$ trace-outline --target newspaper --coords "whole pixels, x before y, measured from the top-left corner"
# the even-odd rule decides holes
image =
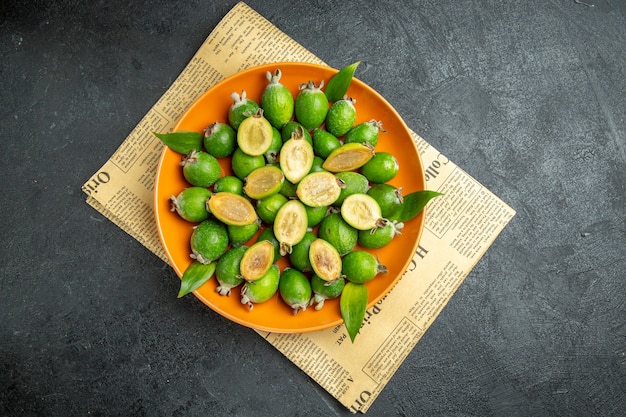
[[[256,331],[351,411],[365,413],[471,270],[516,212],[416,134],[412,133],[424,165],[428,189],[445,193],[428,204],[425,228],[417,250],[403,277],[389,294],[367,311],[363,326],[354,344],[350,340],[343,324],[326,330],[301,334],[284,334]],[[290,61],[319,63],[323,62],[245,4],[239,2],[215,28],[173,84],[131,132],[116,152],[83,186],[88,203],[166,262],[167,258],[160,243],[153,213],[154,180],[163,145],[151,132],[168,132],[191,103],[210,87],[224,78],[246,68],[266,63]]]

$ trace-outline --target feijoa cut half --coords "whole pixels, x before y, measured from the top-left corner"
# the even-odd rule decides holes
[[[345,221],[354,228],[360,230],[368,230],[382,226],[388,222],[382,216],[380,207],[374,198],[366,194],[354,194],[347,197],[341,206],[340,212]]]
[[[319,207],[328,206],[334,203],[338,198],[342,188],[343,184],[336,176],[329,172],[325,171],[321,171],[308,174],[301,180],[297,187],[296,192],[297,197],[306,205],[312,207]]]
[[[328,242],[320,238],[319,238],[310,243],[309,254],[311,265],[315,274],[325,281],[331,282],[340,278],[341,276],[342,260],[340,255],[336,248]]]
[[[274,261],[274,247],[270,241],[266,240],[262,240],[255,243],[248,248],[243,255],[240,262],[240,273],[243,279],[249,282],[255,281],[261,278],[271,267]]]
[[[208,211],[214,215],[219,220],[228,225],[239,226],[248,225],[257,221],[258,218],[253,205],[248,199],[240,195],[228,192],[219,192],[211,195],[207,202]]]
[[[262,199],[271,195],[279,192],[285,177],[282,171],[278,167],[271,165],[266,165],[266,166],[258,168],[253,171],[246,177],[243,192],[251,198],[257,200]]]
[[[303,136],[294,132],[289,140],[285,141],[280,151],[279,160],[280,167],[284,174],[286,179],[292,183],[296,184],[305,176],[309,173],[313,164],[314,154],[313,147],[309,142],[305,140]]]
[[[274,234],[280,245],[280,252],[283,256],[291,253],[292,247],[301,241],[307,231],[308,225],[307,213],[304,204],[298,200],[290,200],[279,209],[274,220],[273,228]]]
[[[375,154],[373,147],[367,143],[346,143],[341,146],[330,153],[321,167],[332,172],[340,172],[356,170],[366,164]]]
[[[263,155],[270,147],[272,143],[273,135],[272,125],[263,115],[263,110],[260,108],[256,113],[243,120],[237,131],[237,144],[242,151],[248,155],[255,156]]]

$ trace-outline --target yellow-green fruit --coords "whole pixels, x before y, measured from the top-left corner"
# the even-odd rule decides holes
[[[368,252],[363,250],[357,250],[346,255],[342,261],[342,275],[349,281],[356,283],[364,283],[371,280],[380,273],[386,273],[387,269],[386,266],[382,265],[375,256]]]
[[[285,255],[291,253],[293,246],[300,242],[307,231],[308,223],[306,210],[303,204],[298,200],[290,200],[280,208],[274,220],[273,229],[275,237],[280,243],[280,251],[281,255]]]
[[[255,101],[248,98],[245,90],[241,92],[241,96],[235,92],[231,93],[231,98],[234,100],[228,111],[228,118],[230,126],[234,129],[237,130],[242,122],[248,117],[256,113],[260,107]]]
[[[294,133],[299,136],[301,136],[308,142],[312,145],[312,138],[309,132],[303,125],[296,121],[290,121],[283,126],[281,130],[281,136],[283,143],[290,139]]]
[[[335,247],[341,256],[345,255],[352,251],[356,245],[358,240],[358,231],[344,220],[340,213],[330,213],[321,221],[318,231],[318,236],[328,242]]]
[[[239,246],[228,250],[217,262],[215,273],[216,278],[219,284],[215,290],[221,295],[230,295],[231,289],[236,287],[243,283],[244,281],[240,274],[240,265],[241,259],[248,248],[247,246]]]
[[[228,247],[229,241],[227,230],[225,224],[209,219],[196,226],[193,230],[190,241],[190,245],[192,252],[190,257],[201,263],[206,264],[210,263],[214,261],[224,254]]]
[[[217,158],[220,158],[230,156],[234,151],[236,147],[236,134],[234,129],[229,124],[218,122],[214,122],[205,129],[203,142],[205,150],[210,154]]]
[[[341,206],[341,215],[345,221],[353,227],[359,230],[368,230],[385,225],[388,221],[382,218],[380,207],[377,202],[373,198],[366,194],[354,194],[347,197]]]
[[[366,193],[369,188],[369,182],[367,178],[363,175],[359,173],[351,171],[347,171],[343,172],[340,172],[335,175],[338,179],[342,181],[344,185],[341,190],[339,196],[333,205],[340,206],[345,198],[350,195],[360,193]]]
[[[307,130],[311,130],[321,125],[325,120],[328,110],[328,100],[326,96],[321,90],[325,82],[321,81],[317,87],[314,82],[310,81],[307,83],[300,85],[300,91],[295,102],[295,114],[296,118]]]
[[[313,292],[313,297],[311,298],[310,305],[314,305],[315,310],[319,310],[324,307],[325,300],[339,297],[341,294],[345,285],[345,281],[342,277],[331,282],[328,282],[322,279],[318,276],[314,274],[311,278],[311,285]]]
[[[369,144],[349,143],[336,148],[326,159],[322,167],[323,168],[331,172],[343,172],[356,170],[366,164],[375,154],[374,150]]]
[[[339,138],[340,137],[345,135],[353,126],[356,119],[356,110],[354,104],[356,101],[350,98],[344,98],[333,103],[328,111],[326,118],[326,129],[332,134]]]
[[[221,168],[217,159],[207,152],[193,150],[187,155],[183,159],[180,164],[183,168],[183,175],[188,182],[194,186],[207,187],[211,186],[220,178],[221,172]]]
[[[321,128],[316,128],[313,132],[312,138],[313,142],[313,148],[316,155],[324,159],[328,157],[332,151],[336,149],[342,145],[339,139],[329,132]]]
[[[292,251],[289,257],[291,263],[294,268],[302,272],[308,272],[312,271],[312,268],[309,257],[309,251],[310,245],[317,237],[314,233],[307,231],[304,236],[299,243],[293,246]]]
[[[207,203],[208,210],[219,220],[227,225],[240,226],[248,225],[257,221],[258,217],[252,203],[246,198],[237,194],[227,192],[213,193]]]
[[[399,170],[399,163],[393,154],[386,152],[377,152],[372,158],[361,167],[360,171],[370,182],[380,184],[388,182],[396,176]]]
[[[242,121],[237,132],[237,143],[240,149],[245,153],[252,156],[261,156],[265,154],[272,144],[273,134],[272,126],[268,120],[264,117],[263,109],[259,109],[255,114],[250,116]]]
[[[370,120],[370,121],[357,124],[350,129],[345,136],[344,143],[369,143],[373,148],[377,145],[379,137],[379,132],[385,132],[382,128],[382,122],[374,120]]]
[[[266,74],[269,83],[265,88],[261,96],[260,105],[264,110],[265,116],[268,120],[275,128],[280,129],[285,124],[291,120],[294,112],[294,100],[290,91],[283,85],[279,82],[282,75],[280,69],[276,69],[273,75],[269,70]]]
[[[320,238],[318,238],[312,242],[309,248],[309,257],[314,273],[324,280],[330,282],[340,278],[341,274],[342,262],[341,257],[335,247],[328,242]]]
[[[279,192],[285,177],[282,171],[277,166],[267,165],[266,166],[258,168],[251,172],[246,178],[243,190],[247,196],[255,200],[262,199]]]
[[[206,208],[206,201],[211,196],[211,192],[207,189],[203,187],[189,187],[180,192],[177,196],[170,196],[171,211],[176,211],[179,216],[185,220],[192,222],[200,222],[205,220],[208,218],[209,214]]]
[[[242,288],[241,293],[241,303],[247,305],[250,310],[252,310],[254,304],[266,302],[274,296],[278,290],[280,275],[279,265],[273,264],[262,277],[253,282],[246,282]]]
[[[253,156],[249,155],[244,152],[238,147],[232,154],[231,162],[231,166],[235,176],[241,180],[244,180],[252,171],[265,165],[266,163],[265,159],[263,155]]]
[[[294,315],[301,311],[306,310],[312,295],[312,290],[310,280],[301,272],[292,268],[285,268],[279,280],[279,292],[283,301],[293,309]]]
[[[304,140],[303,136],[299,136],[294,133],[291,138],[284,143],[280,152],[279,163],[286,179],[290,182],[294,184],[298,183],[304,176],[308,174],[313,164],[314,156],[313,148],[310,143]]]
[[[340,193],[342,185],[336,177],[332,173],[324,171],[309,173],[300,182],[297,187],[296,193],[299,199],[305,204],[312,207],[325,207],[334,203],[338,197]]]
[[[242,278],[249,282],[256,281],[263,277],[272,265],[274,257],[274,248],[271,242],[266,240],[260,240],[250,246],[242,256],[239,267]]]

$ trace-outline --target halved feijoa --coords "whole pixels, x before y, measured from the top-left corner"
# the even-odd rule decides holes
[[[373,147],[367,143],[347,143],[331,152],[321,167],[332,172],[338,172],[351,171],[359,168],[367,163],[375,154]]]
[[[304,205],[298,200],[290,200],[279,209],[274,220],[273,228],[274,234],[280,245],[280,252],[283,256],[291,252],[293,246],[300,242],[306,233],[308,225],[307,213]]]
[[[318,238],[312,242],[309,248],[309,254],[311,265],[315,274],[325,281],[333,281],[341,277],[342,262],[341,257],[337,249],[328,242],[320,238]]]
[[[368,230],[385,225],[388,221],[382,218],[380,206],[374,198],[366,194],[354,194],[346,197],[341,207],[341,214],[345,221],[353,227],[359,230]]]
[[[255,243],[248,248],[243,255],[240,262],[240,273],[243,279],[250,282],[260,279],[270,268],[274,261],[274,247],[270,241],[266,240],[262,240]]]
[[[280,167],[284,174],[286,179],[292,183],[298,183],[310,171],[313,164],[314,154],[313,147],[309,142],[305,140],[303,136],[294,132],[289,140],[285,141],[280,151],[279,160]]]
[[[208,211],[225,224],[237,226],[247,225],[255,222],[258,218],[255,209],[248,199],[240,195],[228,192],[215,193],[208,199],[207,204]]]
[[[320,171],[308,174],[299,183],[296,190],[296,194],[303,203],[311,207],[315,207],[328,206],[334,203],[338,198],[342,188],[343,184],[337,177],[331,173],[326,171]]]
[[[259,109],[255,114],[250,116],[242,121],[237,131],[237,143],[240,149],[245,153],[252,156],[257,156],[262,155],[268,150],[271,145],[273,136],[272,126],[268,120],[263,115],[263,110]]]
[[[256,169],[249,174],[246,178],[243,190],[250,198],[258,200],[279,192],[282,186],[284,179],[283,172],[278,167],[271,165],[267,165]]]

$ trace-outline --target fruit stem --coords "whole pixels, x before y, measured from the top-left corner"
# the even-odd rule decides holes
[[[280,69],[276,69],[274,74],[272,75],[270,71],[267,71],[266,76],[267,80],[272,84],[279,84],[279,81],[282,75]]]

